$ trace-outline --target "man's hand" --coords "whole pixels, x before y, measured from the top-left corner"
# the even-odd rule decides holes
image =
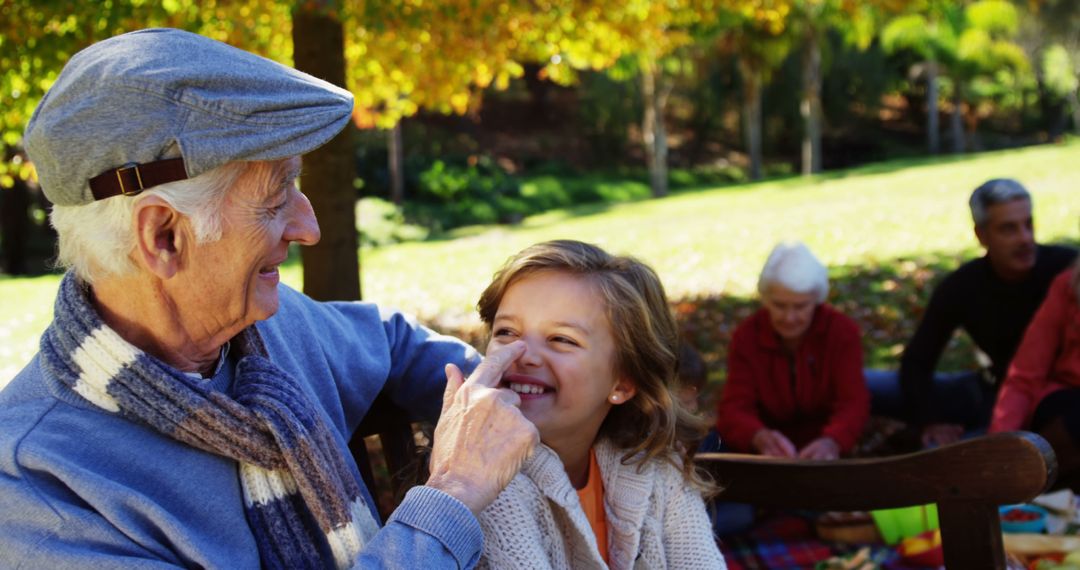
[[[756,432],[752,439],[752,446],[762,455],[774,457],[793,458],[796,456],[796,448],[788,438],[778,431],[762,428]]]
[[[812,441],[799,451],[798,456],[801,459],[826,460],[833,460],[838,458],[840,449],[839,444],[832,438],[827,436],[823,436]]]
[[[441,415],[434,434],[430,477],[426,485],[446,492],[464,503],[474,514],[478,514],[492,502],[518,472],[540,438],[535,426],[520,413],[520,397],[510,390],[497,388],[505,371],[524,352],[525,344],[518,341],[493,350],[466,381],[457,365],[447,364],[447,383]]]
[[[933,447],[950,444],[959,441],[963,433],[964,429],[962,425],[941,423],[926,425],[922,432],[922,442],[924,447]]]

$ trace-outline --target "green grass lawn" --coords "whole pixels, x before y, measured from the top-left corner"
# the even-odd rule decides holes
[[[493,273],[506,258],[531,243],[560,237],[594,242],[614,252],[632,254],[653,265],[664,280],[689,338],[702,350],[714,371],[722,364],[728,334],[735,321],[753,308],[754,282],[768,252],[779,239],[802,239],[829,266],[834,278],[833,302],[856,317],[864,329],[870,363],[888,367],[919,316],[918,312],[935,280],[966,258],[979,253],[966,203],[972,189],[987,178],[1010,176],[1023,181],[1033,193],[1039,241],[1077,243],[1080,213],[1080,142],[1065,145],[1045,146],[955,158],[893,161],[824,175],[809,180],[799,178],[685,192],[663,199],[607,206],[589,206],[532,217],[515,227],[466,228],[438,241],[402,244],[361,252],[364,297],[369,300],[410,312],[444,330],[476,338],[475,301]],[[37,337],[49,318],[56,277],[0,280],[0,382],[12,375],[34,353]],[[301,286],[298,266],[283,269],[283,280]]]
[[[758,273],[770,248],[780,239],[802,239],[831,268],[911,258],[977,254],[978,250],[966,202],[974,186],[992,176],[1014,176],[1023,180],[1034,193],[1038,236],[1043,241],[1076,238],[1080,215],[1080,192],[1074,186],[1080,178],[1080,144],[993,153],[960,160],[884,163],[809,180],[792,179],[685,193],[664,199],[547,214],[530,218],[518,227],[485,228],[462,237],[436,242],[403,244],[362,253],[364,295],[367,299],[396,306],[425,318],[450,323],[472,317],[474,303],[499,263],[528,244],[554,238],[573,238],[596,243],[615,252],[632,253],[656,267],[673,297],[725,294],[751,296]]]

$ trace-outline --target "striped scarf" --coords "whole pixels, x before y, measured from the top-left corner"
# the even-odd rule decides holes
[[[247,519],[257,540],[264,569],[345,568],[351,566],[366,543],[378,528],[363,499],[360,484],[318,412],[292,377],[268,359],[265,345],[255,326],[250,326],[231,341],[238,358],[231,395],[208,389],[202,380],[184,374],[128,343],[102,322],[89,300],[89,290],[69,272],[62,281],[55,305],[55,317],[41,340],[41,353],[46,370],[98,408],[118,414],[193,447],[238,461]]]

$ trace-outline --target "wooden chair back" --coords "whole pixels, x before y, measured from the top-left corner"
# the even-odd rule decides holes
[[[998,506],[1025,502],[1046,491],[1056,476],[1056,458],[1048,443],[1038,435],[1026,432],[1012,432],[979,437],[931,450],[890,457],[825,461],[784,460],[753,455],[717,453],[698,454],[694,460],[704,467],[724,489],[718,499],[767,507],[832,511],[874,510],[937,503],[946,567],[954,570],[1006,568]],[[396,502],[379,506],[384,521],[410,486],[415,483],[416,426],[409,422],[403,411],[383,396],[378,397],[349,444],[368,487],[377,497],[389,493]],[[363,438],[376,434],[381,442],[382,461],[372,461]],[[375,477],[373,465],[384,463],[390,479]]]
[[[377,398],[357,429],[349,443],[350,450],[368,489],[377,498],[387,496],[394,498],[390,503],[380,502],[378,509],[384,522],[409,488],[415,483],[416,465],[418,450],[415,437],[418,427],[408,420],[407,414],[383,394]],[[372,448],[380,457],[372,457],[367,445],[366,438],[377,435],[377,444]]]
[[[694,460],[707,469],[724,489],[718,499],[769,507],[837,511],[874,510],[937,503],[945,565],[953,570],[1006,568],[998,506],[1025,502],[1044,492],[1056,477],[1056,459],[1048,443],[1037,435],[1026,432],[1012,432],[979,437],[931,450],[884,458],[811,461],[776,459],[753,455],[711,453],[698,455]]]

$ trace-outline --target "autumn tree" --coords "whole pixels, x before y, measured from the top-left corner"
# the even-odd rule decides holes
[[[1029,51],[1028,56],[1033,61],[1038,57],[1041,83],[1050,96],[1064,98],[1071,110],[1074,130],[1080,135],[1080,67],[1080,11],[1073,0],[1040,0],[1029,4],[1033,12],[1029,20],[1032,24],[1030,34],[1039,49]]]
[[[807,175],[820,172],[822,168],[821,144],[823,123],[821,101],[821,87],[824,70],[823,49],[829,32],[836,32],[848,46],[864,49],[869,46],[884,15],[899,10],[906,4],[908,0],[790,0],[790,9],[786,25],[797,47],[795,51],[799,54],[802,80],[800,110],[804,123],[802,150],[802,174]]]
[[[1030,72],[1030,65],[1021,47],[1014,41],[1019,29],[1019,15],[1015,6],[1006,0],[982,0],[965,5],[961,18],[953,20],[957,35],[956,51],[950,64],[950,73],[954,111],[951,127],[954,141],[954,151],[961,152],[967,148],[978,146],[977,129],[981,116],[990,111],[979,108],[979,103],[992,101],[996,95],[1016,93],[1020,74]],[[966,106],[966,131],[961,121]]]
[[[958,17],[962,8],[959,2],[946,0],[920,0],[910,5],[907,13],[897,16],[884,27],[881,36],[882,48],[889,53],[912,53],[919,59],[921,68],[913,71],[913,75],[922,75],[926,86],[926,127],[928,152],[936,155],[940,150],[939,105],[939,67],[942,62],[952,61],[955,53],[957,40],[953,26],[948,23]]]
[[[721,57],[731,57],[736,60],[741,82],[741,121],[744,144],[750,163],[750,179],[755,180],[762,178],[763,158],[762,92],[770,81],[772,75],[788,56],[792,46],[790,35],[784,33],[790,5],[783,2],[741,2],[739,6],[721,11],[717,20],[714,42]]]

